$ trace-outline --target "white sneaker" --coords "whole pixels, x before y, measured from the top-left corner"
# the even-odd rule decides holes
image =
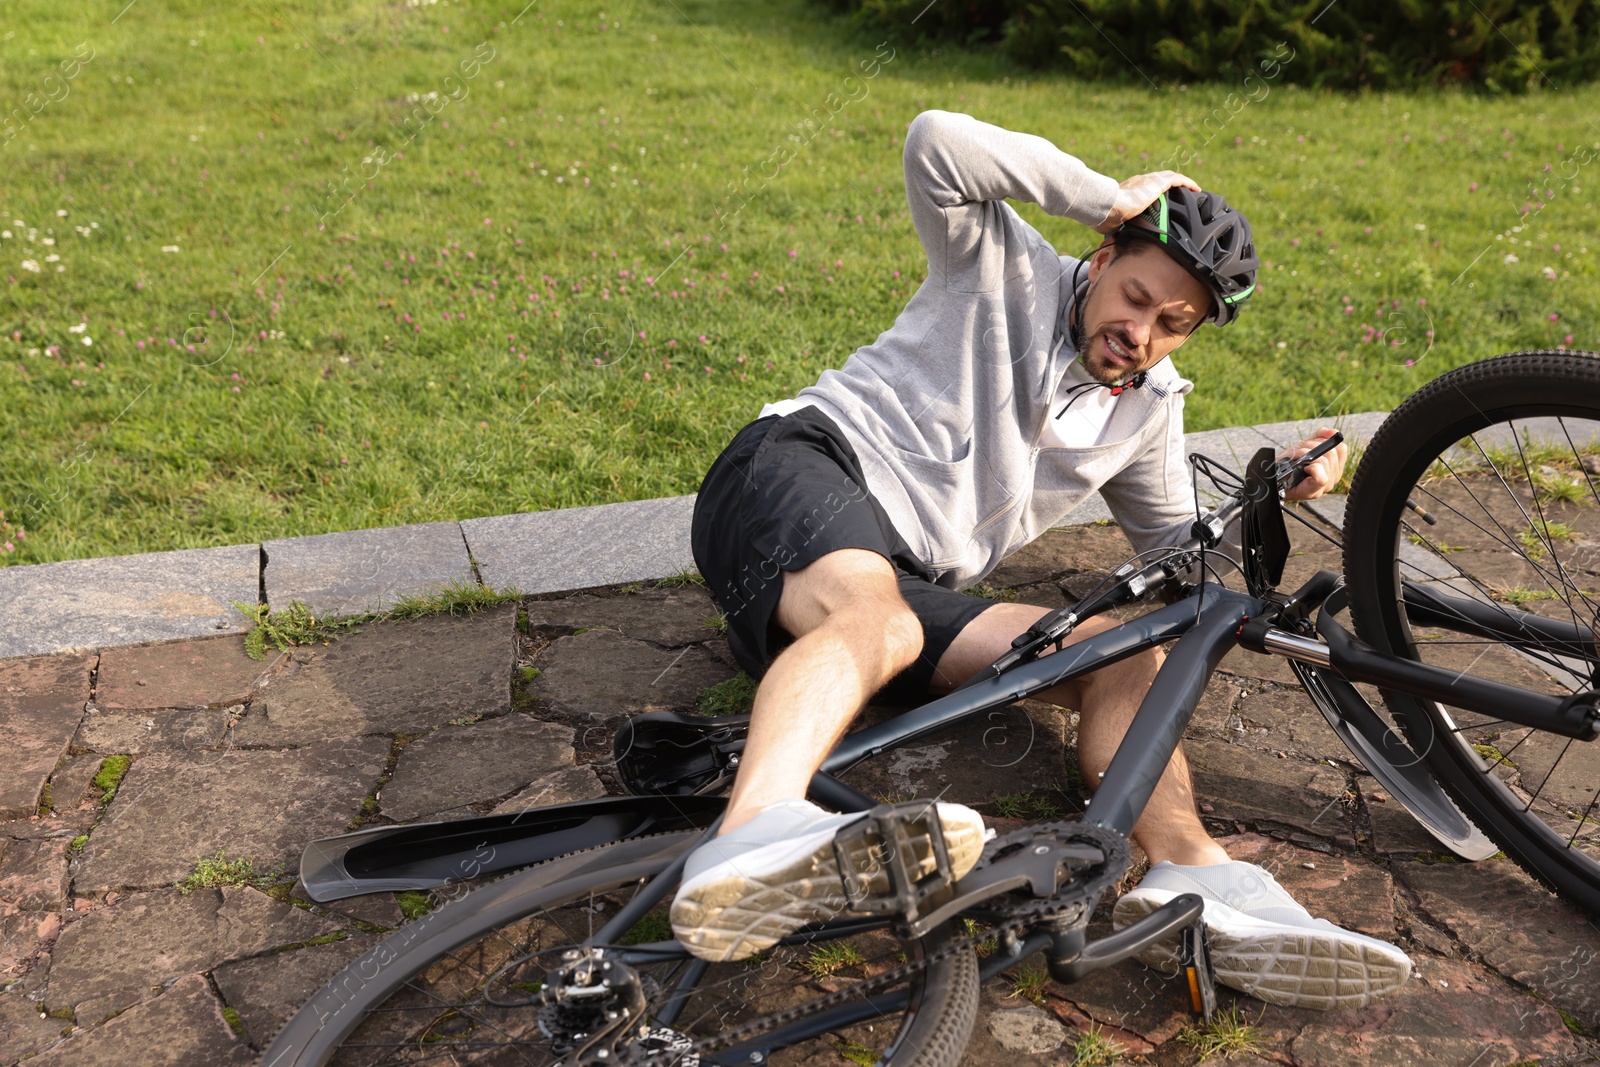
[[[848,905],[833,846],[836,832],[864,817],[860,812],[834,815],[803,799],[773,804],[741,826],[699,847],[687,860],[681,885],[670,910],[673,933],[694,956],[717,962],[740,960],[763,950],[804,925],[838,916]],[[955,879],[969,872],[981,855],[985,834],[981,815],[961,804],[939,803],[937,809]],[[924,841],[918,857],[924,874],[932,870],[932,841]],[[887,875],[880,884],[868,883],[872,892],[887,891]]]
[[[1410,957],[1390,943],[1343,929],[1326,920],[1311,917],[1263,868],[1241,861],[1202,866],[1182,866],[1163,861],[1152,866],[1139,885],[1117,901],[1113,911],[1113,926],[1121,930],[1182,893],[1195,893],[1206,899],[1203,913],[1217,982],[1271,1004],[1323,1010],[1357,1008],[1401,987],[1410,975]],[[1179,959],[1176,939],[1151,945],[1139,958],[1148,965],[1175,974]]]

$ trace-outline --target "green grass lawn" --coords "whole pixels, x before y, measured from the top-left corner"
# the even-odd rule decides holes
[[[1269,271],[1239,326],[1200,332],[1178,362],[1200,385],[1188,404],[1190,429],[1389,407],[1442,369],[1510,348],[1595,341],[1597,224],[1587,158],[1600,89],[1502,99],[1446,94],[1339,97],[1255,81],[1202,87],[1100,87],[853,32],[801,0],[492,4],[425,0],[383,4],[278,0],[247,8],[138,0],[129,7],[19,0],[0,22],[0,163],[0,510],[0,563],[35,562],[690,493],[716,451],[765,401],[792,393],[888,327],[924,274],[900,185],[900,136],[919,109],[947,108],[1045,136],[1117,178],[1197,153],[1189,172],[1251,213]],[[1022,212],[1066,253],[1089,247],[1091,232],[1023,205]],[[1548,179],[1548,206],[1523,216],[1533,178]]]

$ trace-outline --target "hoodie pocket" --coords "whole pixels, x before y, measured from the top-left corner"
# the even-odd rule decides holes
[[[919,530],[900,532],[916,547],[920,538],[919,555],[925,564],[936,570],[947,568],[961,561],[978,519],[970,439],[962,445],[960,459],[940,459],[890,446],[886,458],[897,467],[903,485],[916,513]]]

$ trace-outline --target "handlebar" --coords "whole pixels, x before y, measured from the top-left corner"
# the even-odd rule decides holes
[[[1226,529],[1248,504],[1248,489],[1244,486],[1194,522],[1189,542],[1175,547],[1163,558],[1143,567],[1127,562],[1112,573],[1117,583],[1075,605],[1048,614],[1013,640],[1011,649],[957,688],[962,689],[1003,673],[1018,664],[1036,658],[1049,644],[1060,644],[1079,622],[1112,607],[1137,601],[1150,591],[1178,578],[1198,561],[1200,551],[1218,546]],[[1341,444],[1343,435],[1337,432],[1300,458],[1278,460],[1273,473],[1280,497],[1305,478],[1305,467]]]

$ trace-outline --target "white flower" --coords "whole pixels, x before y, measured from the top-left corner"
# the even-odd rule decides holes
[[[67,217],[68,211],[64,209],[58,209],[56,212],[57,217]]]
[[[29,259],[21,261],[21,267],[26,270],[37,273],[42,270],[40,264],[33,260]]]
[[[1548,280],[1555,280],[1557,277],[1557,272],[1551,267],[1547,266],[1542,268],[1542,275]]]
[[[46,237],[41,240],[41,243],[47,246],[52,246],[56,243],[54,238]]]
[[[10,230],[4,230],[0,232],[0,238],[7,239],[11,239],[13,236]]]
[[[1507,253],[1502,261],[1507,264],[1512,264],[1518,262],[1519,258],[1513,253]]]
[[[82,333],[86,331],[87,327],[86,323],[81,322],[68,328],[69,332],[76,333]]]
[[[1427,228],[1426,224],[1421,223],[1417,223],[1414,228],[1418,231],[1425,231]]]
[[[167,253],[176,253],[180,251],[180,247],[177,245],[167,245],[161,247],[161,251]]]
[[[91,337],[86,336],[81,339],[81,343],[86,346],[90,346],[94,343]]]
[[[56,254],[51,254],[44,257],[44,261],[48,263],[54,263],[59,262],[61,257]]]

